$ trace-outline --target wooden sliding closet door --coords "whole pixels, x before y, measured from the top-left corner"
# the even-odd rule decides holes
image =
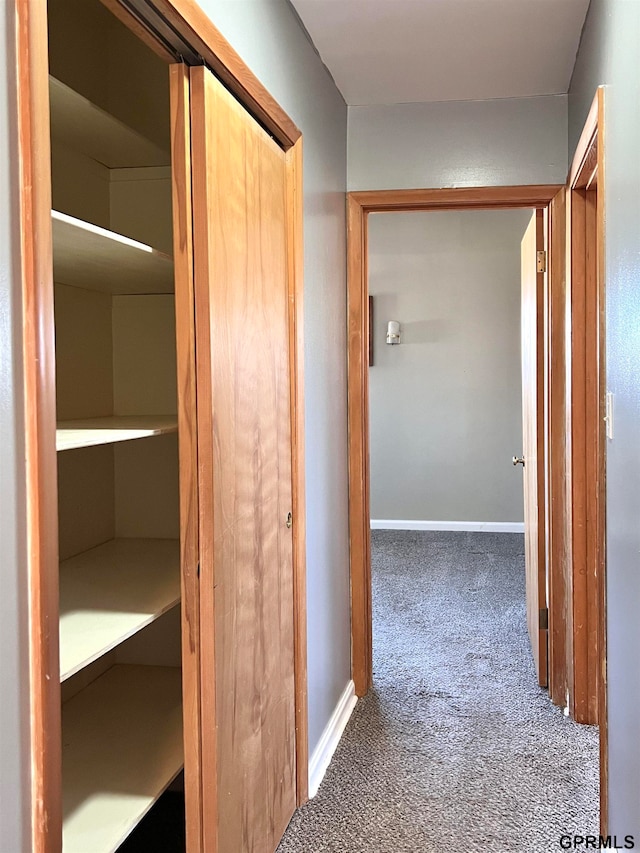
[[[273,853],[295,808],[294,617],[291,514],[292,504],[287,248],[284,152],[206,68],[191,68],[191,104],[200,500],[201,600],[201,659],[204,849],[212,853]]]

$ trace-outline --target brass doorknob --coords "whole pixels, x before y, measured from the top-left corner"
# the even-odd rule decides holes
[[[286,520],[286,525],[289,530],[292,526],[292,513],[288,512]]]
[[[520,457],[514,456],[513,457],[512,461],[514,466],[521,464],[524,468],[525,464],[525,460],[524,457]]]

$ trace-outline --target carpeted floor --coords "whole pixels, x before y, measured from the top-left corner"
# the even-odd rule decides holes
[[[547,853],[560,850],[561,835],[598,833],[598,730],[571,723],[536,685],[525,623],[523,536],[508,534],[373,531],[374,644],[374,690],[358,704],[316,798],[295,814],[277,853],[432,853],[446,851],[513,853]]]

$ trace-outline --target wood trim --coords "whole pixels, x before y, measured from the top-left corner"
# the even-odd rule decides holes
[[[35,853],[58,853],[62,842],[60,690],[58,634],[58,558],[56,418],[50,168],[47,29],[46,4],[16,0],[17,121],[19,140],[18,158],[25,399],[25,425],[30,647],[32,845]]]
[[[537,383],[535,391],[536,397],[536,474],[537,478],[536,493],[538,502],[537,515],[537,543],[535,552],[538,560],[537,571],[538,588],[537,597],[539,607],[547,607],[547,587],[549,545],[548,540],[549,521],[548,468],[547,422],[548,412],[548,385],[549,353],[547,336],[548,330],[548,277],[543,271],[537,274],[536,323],[536,371]],[[541,641],[538,665],[538,678],[540,686],[548,687],[549,634],[548,629],[538,628]],[[536,220],[536,246],[544,248],[546,240],[545,215],[549,211],[538,209]]]
[[[574,154],[568,176],[568,185],[572,188],[578,188],[578,182],[583,186],[587,181],[587,162],[594,162],[589,155],[593,147],[593,143],[603,116],[602,107],[603,87],[599,87],[592,103]],[[580,183],[580,174],[584,183]]]
[[[586,332],[585,328],[586,316],[585,292],[586,272],[586,193],[581,190],[571,192],[571,349],[569,354],[571,366],[571,485],[572,571],[571,594],[572,656],[572,680],[570,686],[570,709],[572,717],[580,722],[588,722],[588,655],[586,642],[588,627],[586,620],[587,606],[587,544],[586,521],[587,508],[586,455],[587,442],[586,409]]]
[[[418,211],[439,209],[500,208],[544,207],[548,205],[556,194],[561,189],[561,185],[533,185],[527,186],[454,188],[446,189],[421,189],[356,191],[348,194],[351,200],[368,212]]]
[[[366,232],[366,213],[356,198],[349,194],[347,198],[348,292],[348,392],[349,498],[352,669],[356,695],[364,696],[371,687],[372,673],[372,619],[369,512],[368,370],[368,286],[366,268],[367,245]]]
[[[185,796],[187,849],[195,853],[202,851],[202,830],[200,664],[199,580],[198,573],[199,549],[199,528],[196,379],[195,342],[195,305],[193,267],[193,236],[189,83],[189,72],[187,66],[173,64],[169,68],[170,81],[172,164],[172,185],[175,287],[178,408],[181,572],[183,729],[185,764]]]
[[[306,537],[304,411],[303,268],[303,160],[302,137],[288,151],[286,157],[286,191],[289,315],[291,412],[292,457],[292,509],[294,521],[293,530],[295,697],[296,729],[296,771],[297,805],[301,806],[308,798],[309,775],[307,665],[306,577]]]
[[[567,509],[566,476],[567,435],[566,364],[566,193],[564,187],[556,194],[549,207],[547,235],[549,278],[548,282],[547,373],[547,405],[546,442],[548,450],[547,467],[548,512],[549,642],[549,691],[552,702],[564,708],[567,694],[567,577],[570,568],[568,546],[570,531]]]
[[[600,352],[598,250],[597,241],[597,190],[586,190],[585,228],[586,234],[585,333],[585,423],[587,430],[585,469],[587,490],[586,511],[586,567],[594,566],[587,574],[587,670],[594,675],[590,680],[588,699],[588,719],[595,724],[598,720],[598,659],[599,643],[598,632],[599,610],[598,582],[600,573],[598,561],[601,552],[598,521],[600,496],[600,469],[599,456],[603,448],[602,432],[604,427],[604,389],[600,381]]]
[[[368,361],[368,285],[367,262],[367,215],[371,212],[387,212],[461,209],[547,207],[561,189],[562,185],[531,185],[533,186],[358,191],[347,193],[348,416],[350,563],[352,664],[352,676],[358,697],[365,695],[372,684],[372,634],[369,484]]]
[[[605,475],[604,402],[604,285],[603,242],[604,236],[603,185],[598,173],[603,160],[599,143],[603,129],[603,90],[601,86],[595,97],[575,154],[570,174],[571,304],[572,344],[570,354],[572,416],[571,431],[571,485],[572,565],[570,595],[571,662],[569,684],[571,714],[578,722],[596,724],[599,720],[599,706],[607,707],[602,683],[606,680],[604,610]],[[606,759],[600,762],[606,769]]]

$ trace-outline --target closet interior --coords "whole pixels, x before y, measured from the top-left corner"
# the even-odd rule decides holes
[[[96,0],[48,0],[56,359],[60,602],[60,672],[62,707],[63,853],[95,853],[117,850],[166,789],[180,785],[183,756],[181,673],[180,548],[176,365],[168,66]]]

